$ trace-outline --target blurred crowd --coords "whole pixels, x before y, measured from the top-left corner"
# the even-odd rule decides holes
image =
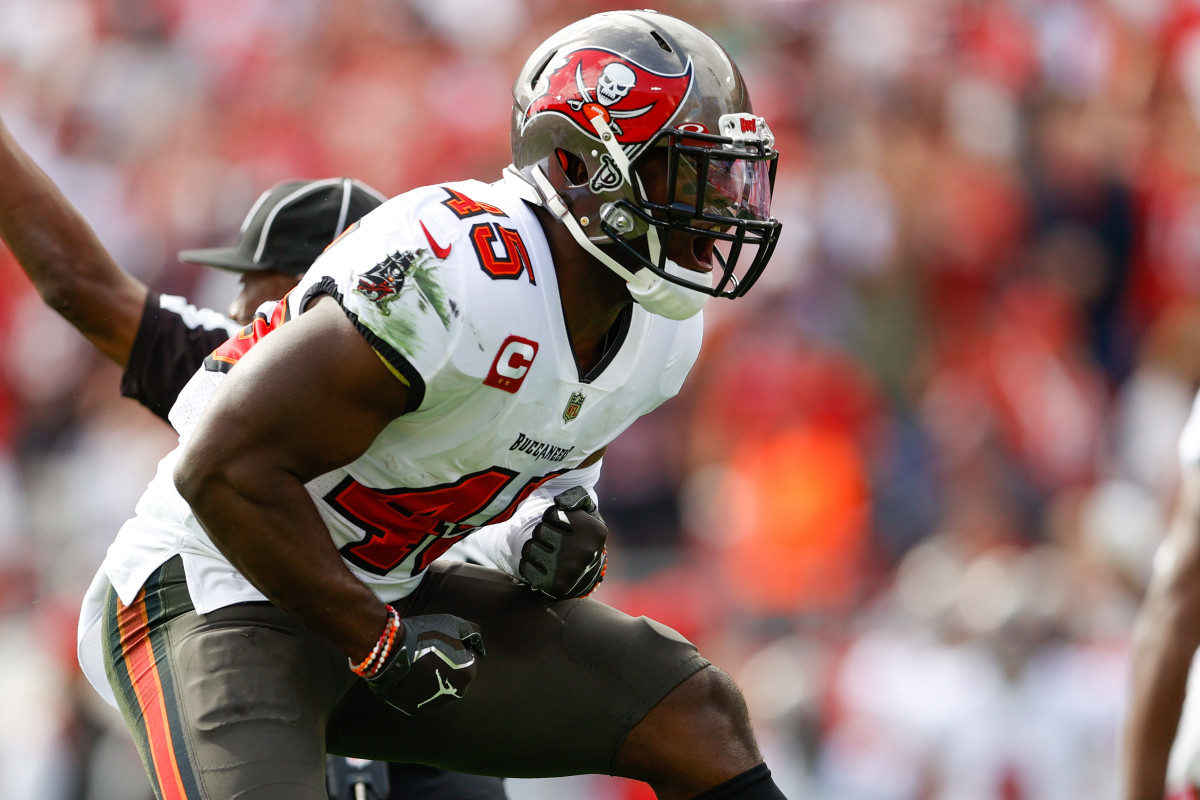
[[[673,0],[656,5],[711,32],[737,60],[782,152],[773,209],[785,229],[769,271],[746,298],[709,304],[705,351],[685,391],[609,447],[599,494],[613,535],[608,576],[597,598],[675,626],[744,686],[769,764],[788,796],[846,800],[1047,800],[1114,797],[1129,629],[1177,485],[1176,443],[1200,377],[1200,4],[1175,0]],[[86,216],[119,263],[156,289],[224,309],[234,279],[176,262],[179,248],[229,244],[253,198],[280,179],[353,175],[389,195],[432,181],[496,177],[508,158],[510,82],[535,44],[576,17],[620,4],[544,0],[3,0],[0,4],[0,117]],[[174,437],[146,411],[117,396],[118,371],[43,304],[2,247],[0,251],[0,754],[0,798],[98,800],[139,797],[141,771],[123,729],[80,682],[73,656],[76,607],[96,565]],[[649,790],[613,778],[509,782],[512,797],[641,800]]]

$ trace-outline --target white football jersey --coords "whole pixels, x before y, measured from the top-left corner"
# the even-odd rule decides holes
[[[284,301],[261,308],[256,323],[218,349],[189,383],[170,413],[184,444],[217,385],[249,347],[321,294],[333,297],[393,371],[409,386],[410,411],[392,422],[357,461],[311,481],[307,487],[348,567],[387,602],[412,592],[426,566],[477,527],[505,521],[546,482],[580,466],[641,416],[676,394],[698,354],[702,332],[701,316],[677,323],[632,305],[619,326],[620,337],[593,374],[580,376],[567,333],[550,251],[538,220],[514,189],[503,180],[493,184],[471,181],[421,188],[394,198],[364,218],[326,251]],[[200,614],[234,602],[264,599],[220,554],[176,491],[171,477],[180,449],[164,458],[158,473],[108,552],[103,569],[124,602],[130,603],[150,573],[173,554],[182,553],[193,601]]]

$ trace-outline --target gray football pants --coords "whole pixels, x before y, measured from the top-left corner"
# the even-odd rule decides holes
[[[198,616],[191,607],[180,561],[174,558],[152,575],[132,605],[125,607],[110,588],[103,621],[108,676],[160,800],[325,800],[325,753],[422,764],[459,772],[520,778],[610,772],[627,733],[669,691],[708,663],[689,642],[670,629],[645,618],[634,618],[591,599],[550,602],[500,572],[465,564],[434,564],[416,592],[394,604],[401,615],[452,613],[479,624],[487,651],[465,698],[412,718],[380,700],[348,668],[345,655],[268,603],[239,604]]]

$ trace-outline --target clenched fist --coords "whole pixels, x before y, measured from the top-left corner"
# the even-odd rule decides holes
[[[475,624],[450,614],[435,614],[409,617],[402,620],[403,632],[402,645],[376,676],[367,680],[371,689],[391,705],[410,715],[432,710],[464,695],[478,668],[477,657],[485,654],[481,633]]]
[[[607,529],[587,491],[581,487],[573,487],[556,496],[532,534],[532,538],[523,545],[519,568],[520,577],[533,588],[556,600],[580,597],[590,594],[603,578],[606,566],[606,547]]]

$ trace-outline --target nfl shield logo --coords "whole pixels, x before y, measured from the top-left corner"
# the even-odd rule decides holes
[[[586,398],[582,392],[577,391],[572,393],[563,412],[563,421],[568,423],[577,417]]]

